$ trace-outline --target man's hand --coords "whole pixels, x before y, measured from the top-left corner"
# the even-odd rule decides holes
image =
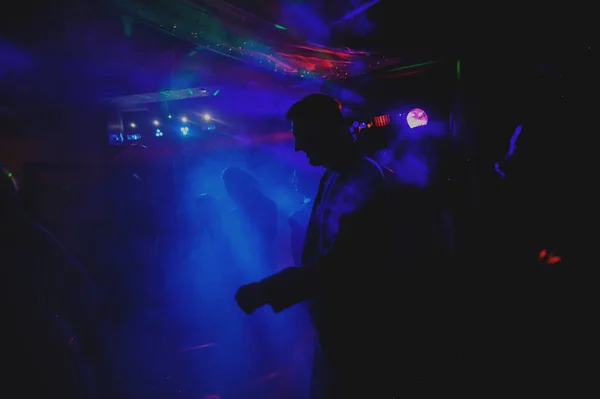
[[[251,314],[257,309],[267,304],[266,295],[264,286],[260,283],[252,283],[243,286],[239,288],[235,295],[235,298],[238,305],[246,314]]]

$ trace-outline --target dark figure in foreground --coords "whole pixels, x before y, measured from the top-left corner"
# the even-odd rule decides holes
[[[0,263],[2,271],[2,301],[7,346],[3,357],[5,382],[1,384],[4,389],[18,389],[11,384],[17,384],[21,394],[26,396],[27,390],[39,397],[92,398],[97,394],[92,369],[97,372],[95,376],[104,375],[102,327],[93,286],[86,271],[70,256],[52,235],[40,226],[30,221],[21,208],[18,198],[18,189],[10,172],[0,164]]]
[[[403,324],[406,318],[398,304],[403,303],[404,290],[397,284],[403,271],[392,262],[393,235],[388,233],[389,211],[386,174],[373,160],[361,155],[344,125],[339,102],[327,95],[313,94],[295,104],[289,111],[287,117],[292,121],[296,150],[305,152],[311,165],[326,167],[312,210],[300,266],[288,268],[261,281],[241,287],[235,297],[242,310],[249,314],[261,306],[269,305],[276,313],[308,299],[311,318],[319,336],[322,358],[316,360],[313,372],[319,381],[318,389],[313,389],[313,396],[321,398],[391,398],[395,391],[395,386],[403,376],[401,360],[408,358],[399,352],[404,333],[409,327]]]

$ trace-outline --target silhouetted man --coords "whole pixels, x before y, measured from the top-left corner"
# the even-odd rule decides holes
[[[319,373],[324,377],[316,395],[322,398],[392,398],[394,381],[399,380],[397,343],[403,335],[400,323],[404,316],[397,309],[404,291],[397,284],[399,271],[390,264],[392,245],[387,226],[386,180],[382,169],[372,160],[361,155],[343,121],[340,103],[327,95],[313,94],[293,105],[286,116],[292,123],[296,151],[305,152],[311,165],[327,167],[314,202],[300,266],[288,268],[261,281],[241,287],[236,294],[238,305],[248,314],[265,305],[270,305],[276,313],[308,299],[312,321],[319,335],[323,358]]]

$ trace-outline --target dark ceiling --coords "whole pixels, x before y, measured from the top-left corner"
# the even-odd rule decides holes
[[[138,0],[82,1],[64,0],[59,8],[47,2],[36,1],[18,5],[12,14],[2,14],[0,82],[4,96],[15,102],[18,97],[28,98],[36,97],[66,101],[96,101],[102,98],[210,85],[259,83],[268,86],[301,86],[306,79],[341,79],[394,65],[416,63],[433,58],[430,51],[404,49],[403,56],[390,59],[364,46],[357,52],[347,49],[358,45],[368,37],[378,39],[378,25],[368,19],[386,9],[388,1],[381,1],[346,21],[335,24],[360,3],[354,0],[288,2],[269,0],[260,2],[207,0]],[[366,31],[354,29],[364,25],[371,27]],[[253,47],[247,52],[246,43]]]
[[[58,8],[54,3],[35,0],[15,4],[10,13],[0,13],[0,101],[5,103],[34,98],[67,102],[96,101],[109,97],[217,85],[259,85],[263,87],[292,87],[346,79],[358,75],[381,75],[392,69],[394,77],[407,68],[417,71],[423,63],[451,58],[458,53],[489,52],[500,59],[518,58],[569,40],[572,30],[545,30],[535,29],[554,23],[545,7],[534,20],[520,13],[517,22],[512,8],[507,5],[483,14],[472,8],[461,8],[459,3],[409,3],[392,0],[296,0],[230,0],[226,2],[219,0],[63,0]],[[562,26],[569,21],[562,12]],[[579,27],[585,24],[581,15]]]
[[[425,54],[418,47],[431,48],[442,44],[438,36],[433,44],[428,42],[431,38],[424,34],[424,42],[415,42],[415,35],[424,30],[443,29],[444,21],[439,21],[432,25],[436,18],[426,14],[432,10],[425,1],[414,4],[391,0],[311,0],[307,1],[265,0],[260,2],[249,0],[232,0],[228,1],[244,10],[248,10],[267,21],[287,26],[310,41],[319,41],[331,47],[342,48],[346,47],[374,52],[384,53],[390,56],[412,57]],[[437,3],[436,8],[438,13],[443,4]],[[446,14],[446,24],[450,22],[450,15]]]

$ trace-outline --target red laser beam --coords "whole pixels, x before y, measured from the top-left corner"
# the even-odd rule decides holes
[[[347,58],[358,55],[367,55],[371,53],[353,50],[349,49],[345,49],[345,51],[330,49],[325,47],[317,46],[295,45],[293,46],[297,48],[310,51],[333,55],[337,56],[341,58]]]

